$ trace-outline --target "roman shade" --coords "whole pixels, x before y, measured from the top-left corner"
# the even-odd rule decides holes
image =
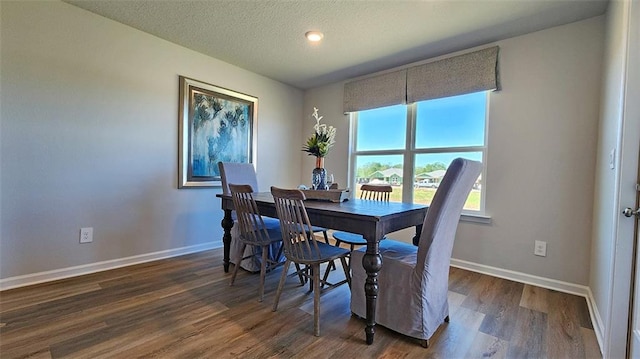
[[[401,70],[346,83],[344,87],[344,112],[352,112],[406,103],[406,69]]]
[[[482,91],[499,89],[498,64],[498,46],[481,50],[412,67],[407,70],[407,103]]]
[[[498,56],[499,48],[496,46],[484,49],[423,64],[396,71],[349,82],[344,85],[344,113],[353,112],[399,104],[409,103],[438,98],[459,95],[474,92],[500,89],[498,66]]]

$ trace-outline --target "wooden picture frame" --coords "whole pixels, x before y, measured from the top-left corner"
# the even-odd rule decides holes
[[[181,76],[179,76],[179,169],[178,188],[203,187],[214,187],[221,186],[221,179],[218,167],[218,162],[232,162],[253,163],[256,153],[255,121],[257,117],[258,99],[255,97]]]

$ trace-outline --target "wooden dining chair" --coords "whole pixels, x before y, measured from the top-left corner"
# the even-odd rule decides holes
[[[363,184],[361,187],[360,199],[366,200],[388,202],[393,189],[390,185],[379,185]],[[333,237],[336,241],[334,245],[339,246],[344,243],[349,245],[352,252],[355,248],[355,246],[360,246],[368,244],[362,235],[348,232],[337,231],[333,233]]]
[[[226,195],[230,195],[229,183],[250,185],[255,192],[259,192],[257,176],[253,163],[218,162],[218,166],[221,178],[222,189],[222,193]],[[241,266],[248,271],[255,272],[259,270],[261,266],[260,259],[262,255],[253,255],[255,251],[259,251],[260,247],[254,246],[246,246],[243,256],[247,258],[240,263],[234,263],[236,257],[236,253],[242,245],[240,241],[232,240],[230,249],[231,253],[230,258],[231,262],[236,265]],[[268,229],[279,229],[279,222],[276,218],[263,217],[263,222]],[[312,229],[315,233],[322,232],[325,240],[328,241],[327,229],[322,227],[313,227]],[[231,232],[234,239],[240,236],[238,227],[234,225]],[[237,223],[235,212],[233,212],[234,220]],[[270,258],[275,261],[278,258]],[[274,252],[272,247],[272,254]]]
[[[253,188],[249,185],[244,185],[228,184],[231,194],[237,216],[237,222],[240,234],[238,239],[241,244],[240,250],[237,252],[236,263],[240,263],[245,259],[261,255],[260,279],[258,292],[259,296],[259,301],[262,301],[264,296],[264,287],[266,272],[272,269],[282,263],[278,260],[281,256],[282,252],[282,235],[279,228],[267,228],[262,217],[259,212],[255,201],[253,197]],[[236,264],[234,268],[230,282],[230,287],[234,284],[238,270],[240,266]],[[252,246],[259,247],[261,251],[250,251],[248,255],[244,255],[246,246]],[[275,255],[269,255],[274,243],[280,244]]]
[[[314,336],[320,336],[320,290],[327,277],[320,279],[320,264],[332,262],[337,259],[341,261],[345,276],[345,281],[340,283],[346,283],[350,285],[351,278],[346,261],[349,251],[323,242],[317,241],[314,235],[310,235],[304,228],[309,228],[311,224],[304,204],[305,196],[302,191],[295,189],[291,190],[271,187],[271,192],[273,196],[280,224],[286,259],[274,301],[273,311],[277,310],[280,296],[286,280],[289,267],[291,263],[302,265],[304,269],[298,267],[297,274],[303,276],[309,276],[314,294]]]

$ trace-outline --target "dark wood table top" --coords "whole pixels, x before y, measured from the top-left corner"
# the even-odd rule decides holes
[[[395,202],[386,202],[352,199],[339,203],[317,200],[306,200],[305,205],[310,219],[313,225],[361,234],[369,240],[378,240],[388,233],[414,226],[422,225],[428,207],[424,205]],[[270,217],[277,217],[274,201],[270,191],[253,194],[261,214]],[[223,199],[222,209],[233,209],[233,204],[230,195],[216,195]]]

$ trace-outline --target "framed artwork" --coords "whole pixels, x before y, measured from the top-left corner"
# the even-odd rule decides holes
[[[179,173],[178,188],[221,186],[221,179],[218,167],[218,162],[230,162],[253,163],[257,146],[254,131],[257,114],[258,98],[181,76],[179,76]]]

